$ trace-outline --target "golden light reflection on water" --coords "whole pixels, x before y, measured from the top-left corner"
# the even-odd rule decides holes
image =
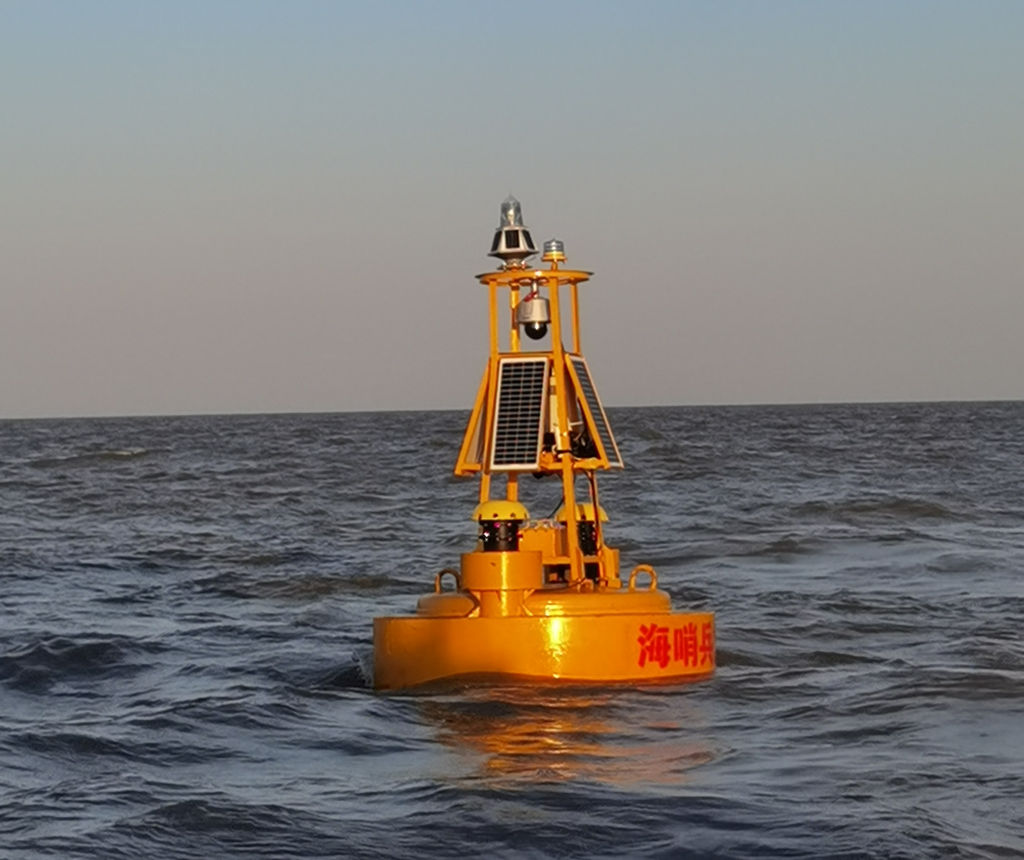
[[[682,696],[639,696],[635,690],[596,693],[550,687],[475,688],[459,696],[422,702],[425,719],[438,727],[438,739],[460,758],[471,757],[470,770],[479,777],[531,781],[586,780],[622,787],[678,786],[690,782],[693,770],[714,760],[715,753],[705,736],[703,713]]]

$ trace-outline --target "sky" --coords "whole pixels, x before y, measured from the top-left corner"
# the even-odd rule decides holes
[[[487,255],[503,198],[515,194],[535,239],[562,238],[570,266],[596,272],[581,291],[584,354],[606,405],[655,405],[1024,399],[1024,2],[940,0],[581,2],[417,2],[1,0],[0,16],[0,418],[67,416],[470,408],[487,353],[486,294],[473,276],[494,267]]]

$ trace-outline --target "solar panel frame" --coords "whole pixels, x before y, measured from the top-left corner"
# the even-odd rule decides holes
[[[570,368],[577,384],[577,388],[582,397],[584,407],[589,415],[591,424],[609,467],[624,468],[622,459],[604,409],[589,371],[585,358],[573,355],[568,357]]]
[[[543,440],[550,375],[550,357],[504,357],[499,360],[498,379],[494,396],[494,415],[489,458],[489,468],[496,471],[538,470]]]
[[[489,367],[484,372],[463,438],[459,453],[456,461],[455,474],[464,476],[475,473],[482,469],[484,456],[484,406],[487,396],[489,380]]]

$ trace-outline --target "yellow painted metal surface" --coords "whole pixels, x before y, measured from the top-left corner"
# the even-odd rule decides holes
[[[522,617],[507,618],[385,617],[374,619],[374,685],[380,689],[395,689],[448,680],[482,678],[543,682],[608,683],[668,683],[697,680],[711,675],[715,668],[714,621],[711,613],[633,613],[628,614]]]
[[[565,526],[548,520],[543,520],[536,523],[532,523],[520,530],[520,549],[540,551],[545,564],[553,563],[552,559],[566,554],[565,532]]]
[[[477,505],[470,518],[474,520],[510,520],[525,521],[529,519],[529,514],[525,506],[516,501],[508,500],[488,500]]]
[[[461,587],[467,591],[528,590],[540,588],[544,583],[541,552],[525,550],[512,551],[477,552],[462,554],[461,559]]]
[[[440,576],[436,593],[419,599],[416,617],[384,617],[374,621],[374,684],[380,689],[394,689],[462,678],[503,678],[507,680],[591,683],[668,683],[701,679],[711,674],[715,668],[714,621],[712,613],[672,613],[669,595],[656,588],[656,575],[643,582],[635,571],[627,588],[529,587],[528,568],[540,564],[539,553],[478,553],[464,554],[461,576],[452,572],[457,590],[442,593]],[[509,588],[487,588],[501,583]]]
[[[525,610],[533,616],[569,616],[635,614],[651,615],[656,614],[667,614],[671,612],[671,602],[668,594],[660,590],[601,589],[584,591],[567,588],[548,588],[536,591],[524,601]]]

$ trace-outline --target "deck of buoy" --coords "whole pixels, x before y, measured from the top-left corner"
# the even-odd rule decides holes
[[[576,594],[577,603],[590,602],[592,613],[507,617],[379,617],[374,620],[374,686],[380,689],[397,689],[442,681],[483,676],[507,681],[591,684],[618,683],[669,683],[699,680],[710,676],[715,669],[714,614],[702,612],[614,612],[614,602],[629,610],[629,599],[617,602],[614,594]]]

